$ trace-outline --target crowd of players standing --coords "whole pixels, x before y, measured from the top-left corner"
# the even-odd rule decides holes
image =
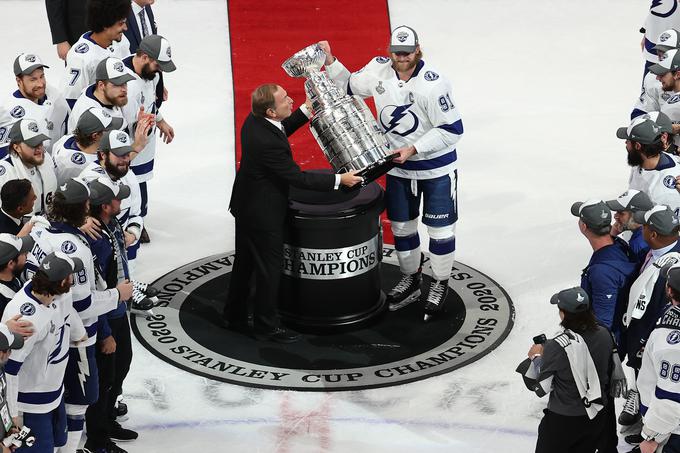
[[[128,310],[147,312],[153,307],[156,289],[134,280],[134,264],[139,244],[150,240],[143,225],[148,203],[147,182],[152,179],[157,135],[170,144],[175,132],[159,111],[167,95],[161,73],[175,70],[170,45],[157,31],[150,0],[46,0],[47,12],[58,54],[66,62],[65,76],[60,86],[48,84],[41,57],[28,49],[16,57],[12,66],[17,88],[0,107],[0,308],[3,324],[0,328],[0,359],[5,367],[0,379],[0,437],[8,441],[0,445],[3,451],[74,452],[81,446],[83,452],[125,452],[114,441],[135,440],[138,433],[123,427],[116,419],[128,412],[124,404],[117,401],[132,358]],[[81,439],[86,424],[87,440]]]

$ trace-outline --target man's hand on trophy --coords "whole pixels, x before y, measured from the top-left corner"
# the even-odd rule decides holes
[[[340,183],[345,186],[352,187],[357,184],[363,183],[364,179],[360,176],[356,176],[356,171],[352,171],[340,174],[341,178]]]
[[[400,154],[393,158],[393,162],[400,164],[404,163],[408,158],[416,154],[416,148],[412,145],[400,148],[393,151],[394,154]]]
[[[310,98],[308,96],[305,101],[305,105],[310,115],[314,113],[313,108],[313,106]]]
[[[332,55],[330,45],[328,41],[320,41],[318,44],[325,53],[326,54],[325,65],[329,65],[333,63],[335,61],[335,57]]]

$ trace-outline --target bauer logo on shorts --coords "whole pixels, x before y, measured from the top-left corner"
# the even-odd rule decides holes
[[[316,391],[353,390],[391,386],[424,379],[460,368],[481,358],[500,344],[508,336],[514,321],[514,308],[507,294],[495,281],[478,271],[461,263],[455,263],[449,282],[449,294],[456,310],[449,317],[435,324],[422,322],[421,311],[411,318],[407,309],[420,309],[414,304],[397,312],[391,312],[362,333],[354,330],[343,336],[348,339],[340,346],[323,344],[324,336],[311,337],[312,350],[299,350],[299,343],[277,350],[269,342],[259,342],[246,336],[228,337],[230,333],[216,323],[224,306],[224,297],[230,284],[235,255],[231,252],[203,258],[170,272],[152,284],[159,292],[159,302],[150,317],[132,316],[131,323],[135,334],[144,347],[165,361],[189,372],[220,381],[252,387]],[[342,279],[345,271],[360,278],[365,269],[376,266],[379,257],[381,278],[396,282],[399,278],[398,260],[393,245],[378,249],[370,242],[352,247],[352,253],[345,249],[317,250],[288,248],[284,254],[295,272],[326,278],[332,271]],[[357,359],[344,367],[329,364],[329,356],[322,347]],[[241,342],[239,347],[225,347],[226,342],[236,338]],[[400,329],[393,326],[388,318],[401,320]],[[419,343],[413,338],[429,338]],[[424,273],[430,272],[426,261]],[[367,340],[355,336],[368,335]],[[330,264],[338,265],[331,270]]]

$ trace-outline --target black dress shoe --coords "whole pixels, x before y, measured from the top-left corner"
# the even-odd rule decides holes
[[[139,242],[142,244],[150,243],[150,238],[146,229],[147,228],[143,228],[140,237]]]
[[[254,335],[257,340],[264,341],[271,341],[284,344],[293,343],[298,341],[302,339],[302,337],[299,333],[292,330],[282,327],[278,327],[270,330],[264,330],[254,329]]]

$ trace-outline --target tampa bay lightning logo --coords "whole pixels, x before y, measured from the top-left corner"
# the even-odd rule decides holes
[[[680,95],[676,94],[672,96],[666,101],[667,103],[668,104],[672,104],[676,103],[680,101]]]
[[[667,335],[667,342],[672,345],[680,343],[680,331],[676,330],[674,330]]]
[[[0,166],[0,176],[3,176],[6,172],[7,171],[5,167],[4,166]]]
[[[82,43],[77,46],[76,45],[75,52],[78,53],[86,53],[89,49],[89,47],[87,43]]]
[[[375,58],[375,61],[382,64],[387,63],[390,61],[389,58],[383,56],[379,56]]]
[[[663,182],[664,186],[671,189],[675,189],[676,185],[676,181],[674,176],[670,175],[666,175],[668,176],[664,177]]]
[[[71,254],[75,252],[76,251],[76,247],[74,243],[68,240],[63,243],[62,242],[61,251],[67,254]]]
[[[20,306],[20,313],[25,316],[29,316],[33,315],[36,311],[36,309],[34,305],[28,302],[25,303]]]
[[[436,73],[432,71],[426,71],[424,75],[424,79],[427,81],[433,81],[438,79],[439,77],[440,76]]]
[[[678,0],[653,0],[650,9],[650,13],[655,16],[665,18],[669,17],[675,13],[678,6]]]
[[[383,108],[380,113],[380,121],[385,133],[392,133],[400,136],[405,137],[417,130],[419,124],[419,120],[415,113],[408,109],[414,104],[407,104],[401,106],[389,105]]]
[[[25,115],[25,111],[23,107],[19,106],[15,106],[10,112],[10,115],[15,118],[20,118],[24,116]]]
[[[72,162],[78,165],[82,165],[86,163],[86,161],[85,157],[82,153],[78,152],[74,152],[71,158]]]

